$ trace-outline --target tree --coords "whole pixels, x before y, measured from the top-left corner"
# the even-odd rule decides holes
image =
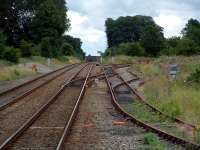
[[[32,26],[33,30],[33,34],[34,40],[36,43],[41,41],[42,38],[47,37],[54,38],[55,40],[58,38],[62,37],[63,33],[68,30],[70,25],[69,22],[68,18],[67,20],[66,17],[67,9],[64,4],[66,4],[62,0],[63,4],[61,7],[61,0],[58,1],[54,0],[45,0],[41,2],[38,7],[35,11],[35,16],[33,19],[33,24]]]
[[[184,38],[187,38],[192,40],[200,46],[200,23],[199,21],[194,19],[190,19],[186,25],[187,26],[183,29],[182,33]]]
[[[2,32],[0,32],[0,59],[2,59],[5,51],[6,50],[6,46],[5,45],[6,39]]]
[[[131,43],[124,43],[120,44],[116,49],[118,49],[114,51],[116,51],[115,55],[116,54],[131,56],[143,56],[145,55],[145,51],[143,47],[141,47],[141,45],[137,42],[133,42]]]
[[[20,44],[21,55],[24,57],[29,57],[33,55],[34,53],[33,49],[33,45],[31,43],[24,40],[22,40]]]
[[[64,43],[62,47],[62,54],[64,54],[66,56],[75,56],[75,52],[73,48],[73,46],[68,43]]]
[[[145,28],[143,34],[142,32],[141,43],[142,45],[145,49],[148,55],[153,56],[158,56],[158,55],[163,48],[164,48],[164,44],[165,40],[164,37],[163,30],[160,26],[154,25],[150,25]]]
[[[82,47],[81,49],[82,44],[81,40],[79,38],[75,38],[71,36],[67,35],[66,35],[62,38],[64,38],[64,43],[66,43],[70,44],[73,48],[74,52],[74,55],[80,58],[82,58],[86,55],[85,54],[82,49]]]
[[[179,55],[192,56],[190,55],[200,54],[200,48],[197,43],[196,44],[193,40],[185,38],[181,40],[180,41],[177,46],[176,48],[177,50],[177,54]]]
[[[122,43],[133,42],[138,42],[140,39],[142,34],[145,27],[151,25],[155,25],[155,23],[152,18],[153,17],[145,16],[141,16],[137,15],[139,16],[132,16],[134,17],[129,16],[125,17],[119,17],[118,19],[114,20],[112,18],[108,18],[105,23],[106,29],[107,40],[108,46],[109,48],[115,46],[116,46]]]

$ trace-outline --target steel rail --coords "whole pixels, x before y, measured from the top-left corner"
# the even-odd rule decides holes
[[[164,116],[172,120],[173,120],[178,123],[181,124],[188,126],[192,128],[195,128],[195,125],[193,125],[182,120],[171,116],[161,111],[157,108],[156,108],[147,102],[139,93],[138,91],[137,93],[137,90],[130,86],[128,82],[123,79],[122,76],[114,71],[115,75],[116,73],[119,78],[124,84],[125,85],[130,89],[132,93],[138,97],[140,101],[141,102],[151,109],[153,111],[159,113],[159,114]]]
[[[83,67],[68,79],[66,83],[65,81],[65,85],[64,85],[58,90],[56,94],[49,99],[41,108],[28,119],[21,127],[8,138],[0,145],[0,150],[6,150],[10,144],[11,144],[19,137],[34,123],[48,107],[56,101],[58,97],[70,83],[70,81],[77,77],[77,76],[85,67],[84,65]]]
[[[111,99],[113,104],[118,111],[125,117],[129,118],[129,120],[140,127],[141,127],[148,131],[156,133],[156,134],[164,139],[166,139],[178,145],[181,145],[185,147],[187,146],[191,146],[194,150],[196,150],[200,149],[200,145],[197,144],[186,140],[187,139],[180,138],[166,132],[151,126],[152,125],[147,124],[136,118],[136,117],[129,113],[125,110],[121,106],[117,101],[116,95],[115,95],[113,87],[112,87],[110,82],[108,78],[105,70],[104,70],[107,86],[108,86],[110,94],[111,94]]]
[[[75,68],[76,66],[77,68],[76,64],[75,66],[73,66],[69,68],[66,70],[65,70],[54,77],[51,78],[47,80],[41,84],[37,86],[32,88],[32,89],[29,90],[24,93],[23,93],[10,101],[7,102],[2,105],[0,105],[0,111],[1,111],[7,108],[16,103],[23,98],[29,95],[38,89],[42,87],[47,84],[56,79],[67,72]],[[86,64],[87,65],[83,67],[85,67],[88,65]]]
[[[80,94],[76,102],[75,107],[74,107],[69,119],[66,125],[63,133],[57,146],[56,150],[62,150],[63,146],[64,143],[67,138],[68,134],[69,136],[70,130],[75,119],[77,115],[80,104],[85,92],[86,86],[87,86],[87,82],[91,73],[93,66],[93,65],[91,66],[86,78],[81,90]]]
[[[0,93],[0,96],[4,95],[12,91],[20,88],[33,82],[48,76],[54,73],[67,68],[70,67],[71,67],[75,65],[79,65],[77,64],[71,64],[73,65],[68,65],[60,68],[58,69],[45,74],[41,75],[40,76],[28,81],[24,83],[9,89],[4,91]]]

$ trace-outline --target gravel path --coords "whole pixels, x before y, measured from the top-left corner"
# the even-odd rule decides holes
[[[144,134],[143,130],[136,127],[128,122],[126,122],[120,114],[116,112],[111,103],[110,97],[107,91],[106,83],[104,81],[100,81],[97,86],[88,88],[86,93],[87,97],[85,96],[80,107],[77,119],[72,129],[71,135],[67,139],[65,143],[65,150],[103,150],[124,149],[141,149],[143,144],[143,134]],[[119,121],[124,122],[123,126],[115,124]]]
[[[51,97],[53,96],[56,91],[58,91],[58,90],[63,83],[65,81],[71,77],[74,73],[78,71],[81,67],[76,67],[76,68],[66,73],[55,80],[51,81],[49,84],[37,90],[33,93],[29,95],[29,96],[22,99],[18,102],[5,110],[0,112],[0,143],[1,143],[10,135],[17,129],[31,116]]]

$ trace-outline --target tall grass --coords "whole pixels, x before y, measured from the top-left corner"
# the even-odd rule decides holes
[[[8,67],[3,67],[0,71],[0,81],[8,81],[17,79],[28,76],[36,74],[37,73],[31,70],[32,69],[23,68],[16,66],[10,66]]]
[[[154,134],[152,133],[147,133],[146,135],[145,133],[144,139],[144,143],[146,146],[145,150],[166,150],[167,148],[167,146],[160,142],[159,138]]]
[[[174,117],[178,117],[188,122],[195,124],[200,124],[200,109],[199,111],[200,105],[200,85],[196,86],[190,86],[185,82],[187,78],[200,64],[199,55],[194,57],[164,57],[156,59],[148,64],[137,64],[138,70],[142,72],[145,78],[151,78],[151,80],[149,81],[140,89],[144,94],[149,102],[153,105],[157,107],[162,111]],[[168,72],[166,66],[172,63],[176,63],[179,67],[179,69],[176,81],[170,81],[168,77]]]

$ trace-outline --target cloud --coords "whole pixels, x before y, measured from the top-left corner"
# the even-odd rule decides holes
[[[80,14],[80,13],[73,11],[69,11],[68,14],[68,16],[71,21],[71,29],[68,34],[72,35],[73,36],[81,38],[81,39],[83,42],[83,48],[86,50],[87,54],[90,54],[90,51],[93,55],[97,55],[97,51],[94,50],[95,46],[98,45],[99,45],[99,46],[95,48],[101,47],[103,50],[105,47],[105,45],[102,47],[99,44],[100,41],[102,45],[106,43],[106,42],[101,40],[105,39],[105,32],[97,28],[91,24],[91,21],[88,16]]]
[[[176,35],[180,35],[182,29],[189,18],[195,18],[199,19],[200,10],[199,8],[200,4],[200,0],[161,0],[157,1],[153,0],[125,0],[127,1],[121,0],[94,0],[67,0],[67,4],[69,8],[68,14],[72,24],[72,28],[69,34],[79,37],[84,42],[83,47],[87,54],[91,54],[96,55],[98,50],[104,51],[106,48],[106,42],[105,29],[104,25],[106,18],[116,18],[120,16],[124,16],[145,15],[151,16],[155,19],[156,23],[163,27],[164,27],[164,32],[166,37],[168,37]]]

